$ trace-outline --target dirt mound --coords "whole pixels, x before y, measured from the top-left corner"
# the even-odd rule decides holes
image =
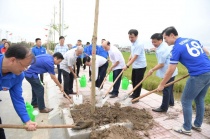
[[[152,128],[153,124],[153,118],[150,114],[149,112],[148,112],[144,109],[139,109],[128,106],[129,107],[122,107],[122,108],[116,103],[115,105],[99,107],[96,107],[96,109],[94,114],[91,114],[90,107],[91,109],[91,105],[89,104],[84,104],[76,106],[75,105],[75,110],[71,110],[71,114],[73,118],[74,122],[89,120],[92,120],[93,122],[93,127],[96,128],[99,126],[107,124],[114,123],[124,122],[128,120],[133,123],[134,127],[134,129],[141,130],[146,130]]]
[[[204,116],[208,124],[210,124],[210,105],[206,105],[205,108],[205,116]]]
[[[139,135],[135,133],[129,129],[123,126],[113,126],[109,128],[101,131],[92,131],[90,135],[90,139],[141,139],[143,138]]]

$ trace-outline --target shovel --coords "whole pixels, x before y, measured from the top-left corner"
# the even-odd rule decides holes
[[[74,104],[74,103],[70,98],[72,97],[68,96],[64,91],[62,92],[69,101],[69,102]]]
[[[35,128],[39,129],[54,128],[71,128],[75,130],[79,130],[87,128],[91,126],[93,122],[94,121],[89,121],[83,122],[85,121],[81,121],[79,122],[74,125],[37,125],[37,127]],[[0,128],[7,128],[22,129],[27,129],[27,126],[23,125],[18,125],[4,124],[0,124]]]
[[[102,107],[106,101],[107,101],[108,97],[106,97],[109,93],[112,88],[117,81],[124,71],[124,69],[123,69],[120,74],[119,74],[115,80],[106,93],[105,96],[102,97]]]
[[[100,91],[102,87],[105,82],[107,77],[111,71],[112,70],[108,71],[105,77],[98,90],[99,91],[98,93],[100,96],[101,92]]]
[[[121,101],[126,100],[129,96],[133,94],[132,92],[136,90],[142,83],[142,82],[146,80],[150,75],[148,75],[142,79],[132,90],[121,99],[117,102]]]
[[[77,105],[79,105],[83,103],[83,96],[82,95],[78,95],[78,82],[76,77],[75,81],[76,79],[76,95],[73,95],[73,102]],[[77,75],[77,73],[76,64],[74,65],[75,67],[75,71]]]
[[[156,90],[158,89],[154,89],[154,90],[148,92],[142,95],[137,98],[133,99],[132,102],[134,102],[142,98],[151,94],[158,91]],[[169,86],[185,78],[189,76],[189,75],[190,74],[186,75],[176,80],[165,85],[164,88]]]

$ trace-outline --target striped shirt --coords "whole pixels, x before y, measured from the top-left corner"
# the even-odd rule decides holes
[[[55,46],[54,53],[59,52],[63,55],[69,50],[68,46],[66,45],[60,46],[62,45],[58,44]]]

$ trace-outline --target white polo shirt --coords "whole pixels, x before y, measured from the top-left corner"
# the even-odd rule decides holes
[[[70,73],[70,69],[69,68],[71,65],[72,69],[75,63],[76,63],[77,55],[76,57],[76,52],[75,52],[77,48],[76,48],[69,50],[65,53],[63,57],[64,57],[64,58],[60,64],[60,69],[62,69],[69,73]]]
[[[118,60],[119,62],[119,63],[115,68],[114,66],[113,70],[122,69],[125,67],[125,62],[124,58],[122,54],[117,47],[113,46],[110,46],[110,50],[108,52],[110,60],[112,63],[113,66]]]
[[[97,55],[96,54],[95,68],[95,80],[97,80],[98,76],[99,67],[103,66],[107,61],[107,59],[101,56]],[[92,59],[92,56],[89,57]],[[90,69],[92,70],[91,67]]]

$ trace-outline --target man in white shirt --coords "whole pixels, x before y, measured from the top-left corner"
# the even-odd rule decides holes
[[[146,71],[146,66],[147,66],[145,53],[144,49],[144,45],[138,40],[138,31],[136,29],[132,29],[128,31],[129,39],[130,40],[132,44],[131,45],[131,54],[125,68],[124,67],[125,71],[132,63],[132,82],[133,88],[143,79],[145,71]],[[130,97],[130,98],[134,99],[140,96],[142,85],[142,83],[133,93]],[[135,103],[139,101],[139,100],[136,101],[132,103]]]
[[[68,46],[64,44],[65,38],[62,36],[60,36],[59,39],[59,43],[55,46],[54,53],[59,52],[63,55],[69,50]],[[61,84],[62,82],[62,77],[61,79],[62,74],[62,70],[60,69],[60,65],[57,65],[58,75],[58,79]]]
[[[73,67],[76,62],[77,57],[81,55],[83,52],[83,47],[79,46],[78,47],[67,51],[64,55],[64,59],[60,64],[60,68],[62,69],[64,82],[64,89],[65,93],[69,95],[71,94],[75,94],[77,93],[73,92],[73,87],[74,77],[76,80],[77,76],[74,71],[73,68]]]
[[[105,41],[102,43],[102,47],[107,51],[108,51],[109,56],[111,63],[112,61],[112,65],[109,70],[109,71],[113,71],[113,80],[115,80],[122,71],[122,70],[125,66],[125,62],[124,58],[122,54],[119,50],[119,49],[114,46],[110,46],[110,42],[109,41]],[[111,94],[110,98],[114,98],[118,96],[120,84],[122,75],[121,75],[116,82],[113,87],[113,90],[109,93]]]
[[[101,84],[105,77],[104,74],[105,71],[106,73],[106,67],[107,59],[101,56],[97,55],[96,54],[95,69],[95,81],[96,87],[100,87]],[[84,58],[84,62],[86,66],[90,66],[91,68],[92,62],[92,56],[87,56]]]

